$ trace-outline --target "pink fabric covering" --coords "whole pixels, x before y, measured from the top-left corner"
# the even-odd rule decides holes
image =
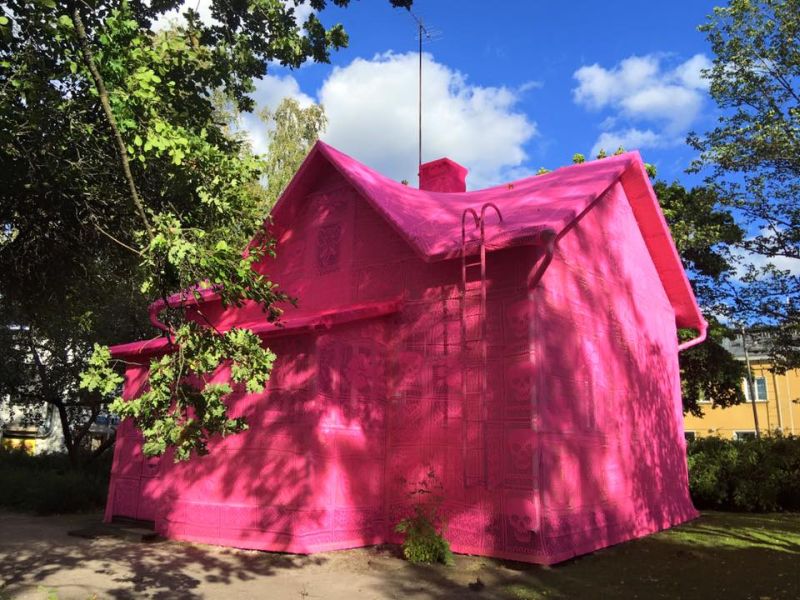
[[[154,520],[158,531],[169,537],[250,548],[308,553],[396,540],[393,527],[420,499],[411,493],[430,470],[441,485],[448,537],[455,551],[550,564],[696,517],[688,493],[675,326],[700,326],[702,319],[637,154],[626,154],[479,192],[448,194],[415,190],[389,180],[327,146],[318,143],[272,213],[278,257],[260,267],[300,300],[299,308],[287,310],[284,331],[260,324],[265,341],[279,356],[268,390],[258,395],[238,390],[230,401],[231,413],[248,417],[249,431],[214,443],[209,456],[175,465],[170,458],[144,459],[138,432],[126,421],[119,430],[106,515]],[[466,342],[462,345],[459,293],[461,273],[458,254],[462,209],[493,200],[503,212],[503,224],[488,219],[488,310],[480,315],[479,282],[471,271],[466,302]],[[132,398],[145,384],[149,357],[169,349],[164,342],[152,341],[115,347],[113,353],[132,362],[126,374],[125,394]],[[225,309],[210,295],[202,308],[219,328],[259,322],[259,306]],[[528,290],[526,282],[545,258],[539,235],[548,230],[557,233],[556,254],[537,287]],[[482,318],[486,319],[489,364],[482,365],[479,339]]]

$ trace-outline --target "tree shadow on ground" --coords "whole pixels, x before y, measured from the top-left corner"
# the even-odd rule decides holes
[[[100,520],[100,515],[40,518],[27,515],[2,514],[0,520],[7,541],[0,546],[0,593],[15,595],[36,590],[42,582],[55,579],[69,581],[63,590],[67,597],[90,597],[97,592],[102,597],[123,599],[146,598],[205,598],[200,589],[203,584],[228,584],[264,579],[264,585],[276,573],[325,563],[326,557],[257,552],[176,542],[136,543],[120,537],[106,536],[90,539],[71,537],[67,534],[69,523],[85,524]],[[62,597],[60,586],[55,591]]]

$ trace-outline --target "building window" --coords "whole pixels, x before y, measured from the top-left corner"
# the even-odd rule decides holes
[[[694,431],[685,431],[684,434],[685,440],[688,442],[693,442],[696,438],[696,432]]]
[[[768,398],[767,393],[767,382],[765,377],[754,377],[753,382],[756,392],[756,402],[766,402]],[[745,397],[748,402],[751,401],[751,393],[750,386],[746,378],[743,382]]]
[[[742,430],[738,431],[734,431],[733,435],[733,439],[738,441],[755,439],[756,435],[754,430]]]

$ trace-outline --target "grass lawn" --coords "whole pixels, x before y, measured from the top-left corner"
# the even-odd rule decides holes
[[[639,540],[616,546],[548,568],[524,568],[519,581],[502,585],[512,598],[529,599],[552,598],[751,598],[755,599],[800,598],[800,514],[753,514],[706,512],[700,519],[676,528]]]

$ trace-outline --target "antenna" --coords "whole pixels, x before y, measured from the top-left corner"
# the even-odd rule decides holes
[[[418,101],[418,183],[421,178],[422,152],[422,95],[423,43],[432,42],[442,38],[442,31],[430,29],[425,26],[423,19],[409,10],[409,13],[416,22],[418,29],[417,37],[419,44],[419,50]]]

